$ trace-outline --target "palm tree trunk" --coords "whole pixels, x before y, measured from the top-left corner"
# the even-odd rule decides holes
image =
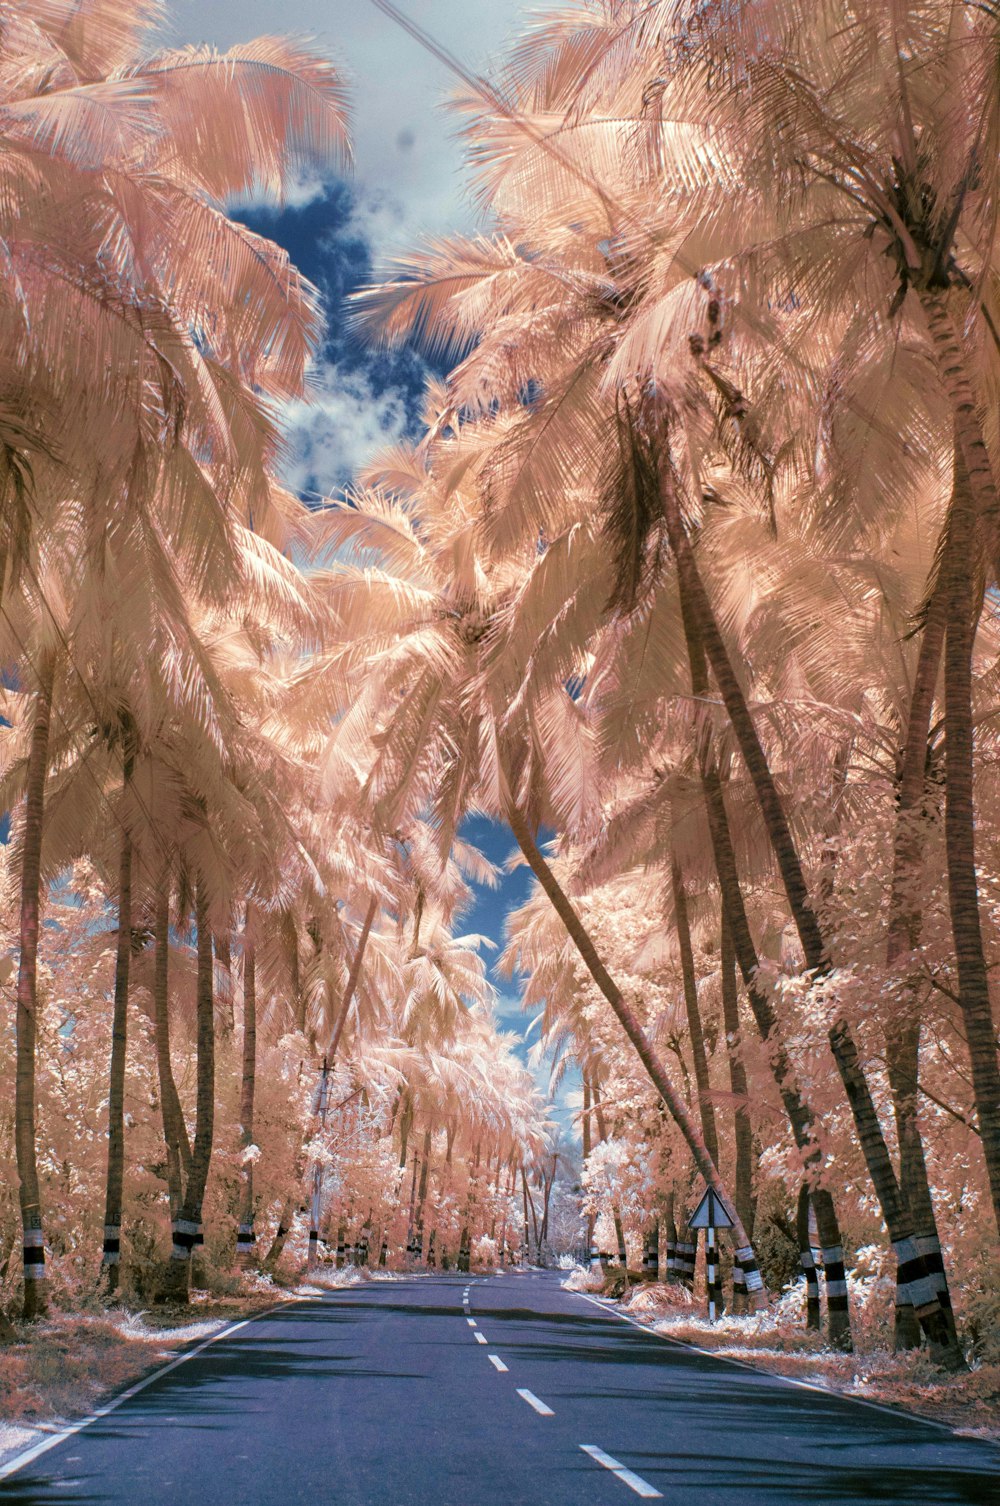
[[[748,1087],[746,1071],[741,1051],[741,1043],[735,951],[729,926],[724,913],[722,918],[720,956],[723,1023],[725,1032],[731,1090],[734,1102],[734,1200],[746,1227],[753,1233],[755,1213],[753,1190],[753,1140],[748,1108]],[[746,1305],[746,1293],[742,1268],[734,1261],[733,1277],[734,1287],[733,1312],[744,1312]]]
[[[365,918],[341,1001],[336,1016],[327,1055],[331,1065],[334,1061],[352,1001],[359,981],[364,954],[378,907],[378,898],[372,897]]]
[[[759,961],[746,913],[720,774],[709,742],[703,738],[699,752],[703,791],[715,865],[722,899],[723,920],[740,969],[752,1013],[763,1043],[767,1048],[768,1060],[805,1168],[818,1178],[822,1165],[822,1153],[812,1129],[813,1115],[799,1088],[783,1044],[778,1037],[774,1011],[757,978]],[[831,1344],[849,1352],[852,1343],[844,1259],[839,1224],[831,1194],[817,1184],[812,1195],[824,1251]],[[709,687],[703,647],[693,616],[682,607],[693,695],[704,698]]]
[[[799,1189],[796,1220],[796,1230],[800,1256],[800,1264],[806,1280],[807,1312],[806,1329],[818,1331],[821,1327],[820,1290],[809,1230],[810,1189],[805,1182]]]
[[[424,1215],[428,1186],[432,1137],[431,1127],[425,1130],[422,1152],[422,1159],[415,1219],[415,1231],[414,1240],[421,1262],[424,1257]]]
[[[599,958],[593,942],[536,844],[524,817],[512,798],[505,778],[500,775],[504,797],[504,813],[519,846],[540,885],[558,914],[589,972],[635,1049],[649,1077],[679,1129],[705,1182],[721,1199],[733,1216],[737,1253],[744,1262],[748,1286],[755,1304],[763,1300],[763,1284],[749,1238],[701,1134],[634,1014]]]
[[[24,1282],[23,1315],[26,1322],[46,1313],[44,1244],[35,1138],[35,1068],[38,1006],[37,963],[40,913],[41,857],[49,737],[55,668],[54,658],[48,654],[40,660],[28,765],[22,852],[19,940],[20,944],[16,1010],[15,1137],[21,1215]]]
[[[975,1101],[995,1220],[1000,1231],[1000,1070],[981,928],[975,851],[974,756],[972,701],[972,666],[974,643],[981,608],[974,585],[975,519],[972,491],[957,461],[950,527],[954,547],[947,550],[941,581],[949,600],[945,647],[945,829],[950,913],[957,965],[959,1002],[966,1032]]]
[[[156,892],[154,926],[154,1005],[155,1039],[159,1088],[165,1141],[169,1207],[172,1225],[178,1216],[184,1199],[184,1179],[189,1172],[191,1156],[186,1127],[173,1075],[170,1052],[169,1017],[169,920],[170,874],[169,865],[165,863]]]
[[[244,929],[243,964],[243,1030],[240,1120],[241,1128],[241,1145],[246,1155],[254,1143],[254,1110],[256,1059],[256,970],[254,945],[251,935],[252,906],[248,905]],[[242,1204],[237,1239],[237,1260],[244,1268],[252,1263],[255,1251],[253,1173],[253,1160],[248,1158],[244,1161]]]
[[[809,970],[817,980],[830,975],[832,964],[812,905],[788,822],[744,694],[736,676],[703,584],[683,522],[672,479],[667,475],[661,493],[670,545],[675,557],[682,610],[689,639],[694,634],[707,657],[756,793]],[[909,1287],[914,1309],[938,1359],[949,1368],[964,1368],[964,1357],[952,1341],[937,1293],[915,1241],[912,1216],[901,1195],[879,1118],[848,1021],[841,1015],[829,1030],[829,1042],[848,1098],[860,1144],[893,1245],[902,1282]],[[739,955],[740,941],[733,912],[730,916]]]
[[[903,957],[918,947],[922,928],[921,886],[928,816],[927,767],[931,716],[944,643],[948,608],[948,592],[939,575],[925,618],[899,767],[896,822],[886,952],[887,972],[896,973]],[[903,978],[898,1015],[886,1027],[886,1064],[893,1099],[900,1167],[900,1186],[914,1218],[915,1240],[935,1283],[946,1321],[954,1329],[954,1320],[919,1126],[918,1107],[921,1018],[917,978]],[[918,1347],[921,1330],[905,1287],[896,1294],[894,1345],[897,1350]],[[948,565],[955,546],[949,522],[946,528],[941,559],[942,570]]]
[[[719,1163],[718,1142],[713,1103],[710,1098],[710,1082],[703,1028],[701,1022],[687,902],[682,873],[677,857],[673,856],[671,862],[671,878],[676,927],[680,953],[684,997],[703,1135],[713,1162]]]
[[[214,1131],[215,1061],[212,940],[204,881],[199,876],[195,890],[196,948],[197,1085],[195,1134],[190,1168],[182,1207],[173,1227],[173,1246],[161,1295],[161,1299],[187,1302],[192,1251],[202,1234],[202,1208],[210,1165]]]
[[[102,1265],[106,1274],[107,1292],[112,1294],[118,1289],[120,1277],[120,1244],[125,1148],[124,1101],[127,1045],[127,1017],[131,952],[131,900],[132,844],[127,830],[122,839],[120,856],[118,922],[109,1090],[108,1152]],[[128,762],[125,768],[125,787],[127,791],[131,772]]]

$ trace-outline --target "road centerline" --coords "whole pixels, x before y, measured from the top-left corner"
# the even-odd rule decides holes
[[[612,1473],[638,1495],[646,1499],[662,1498],[662,1493],[641,1477],[595,1445],[582,1445],[581,1450],[596,1462]]]
[[[498,1372],[507,1373],[510,1368],[495,1354],[489,1354],[488,1358]]]
[[[476,1330],[474,1337],[478,1343],[485,1345],[488,1342],[485,1336],[480,1332]]]
[[[553,1410],[543,1402],[529,1390],[525,1388],[518,1388],[517,1393],[536,1413],[542,1416],[551,1416],[555,1415]]]

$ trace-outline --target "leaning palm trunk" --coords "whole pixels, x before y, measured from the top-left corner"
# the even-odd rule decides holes
[[[748,1110],[748,1083],[741,1045],[735,951],[729,926],[723,914],[720,953],[722,1010],[729,1068],[730,1084],[734,1102],[734,1134],[735,1154],[734,1177],[734,1201],[747,1229],[753,1234],[755,1215],[753,1192],[753,1135]],[[733,1310],[738,1313],[746,1310],[746,1291],[741,1266],[734,1262],[733,1274],[734,1294]]]
[[[812,1129],[813,1115],[795,1079],[784,1045],[779,1039],[773,1007],[758,981],[759,961],[745,909],[721,778],[708,739],[703,737],[699,749],[703,791],[714,861],[721,893],[724,922],[745,985],[748,1001],[763,1043],[767,1048],[768,1060],[805,1167],[818,1180],[823,1156]],[[841,1234],[832,1195],[818,1184],[812,1196],[823,1243],[831,1343],[847,1351],[852,1347],[848,1299]],[[693,695],[702,699],[708,692],[708,677],[702,640],[692,615],[682,599],[682,617],[688,651]]]
[[[173,1245],[161,1294],[163,1300],[188,1301],[192,1251],[202,1235],[202,1207],[210,1165],[214,1127],[215,1059],[212,938],[203,880],[199,876],[195,891],[196,942],[197,956],[196,983],[197,1057],[196,1124],[190,1171],[180,1212],[173,1224]]]
[[[949,600],[945,648],[945,829],[950,912],[957,966],[959,1002],[966,1033],[978,1121],[996,1222],[1000,1230],[1000,1068],[981,928],[975,850],[975,832],[972,694],[972,658],[981,602],[974,584],[975,520],[972,493],[958,461],[950,524],[953,546],[946,549],[941,582]]]
[[[358,986],[365,951],[378,908],[378,900],[374,896],[370,902],[365,918],[345,987],[335,1020],[327,1055],[331,1066],[334,1061],[351,1005]]]
[[[563,923],[591,976],[605,998],[636,1051],[649,1077],[686,1142],[699,1172],[733,1216],[737,1255],[744,1263],[748,1288],[756,1305],[763,1302],[763,1284],[748,1234],[707,1148],[704,1138],[651,1045],[644,1031],[599,957],[591,939],[534,840],[524,817],[511,796],[504,779],[504,813],[522,853]]]
[[[44,1245],[35,1139],[35,1069],[38,997],[37,976],[44,799],[55,666],[53,657],[46,655],[39,665],[34,719],[28,763],[22,858],[16,1024],[15,1137],[23,1237],[24,1296],[23,1317],[28,1322],[46,1313]]]
[[[713,1104],[710,1097],[710,1083],[703,1028],[701,1022],[686,893],[681,869],[677,858],[673,855],[671,863],[671,877],[675,919],[680,955],[684,998],[703,1135],[712,1160],[719,1164],[718,1142]]]
[[[896,973],[904,956],[918,948],[922,928],[920,890],[927,823],[927,763],[931,715],[944,642],[948,602],[947,591],[939,578],[931,597],[923,628],[900,763],[886,960],[887,972]],[[921,1018],[917,978],[904,977],[898,1017],[886,1029],[887,1073],[892,1093],[899,1154],[900,1186],[914,1218],[916,1242],[938,1287],[939,1299],[949,1325],[954,1322],[919,1125],[918,1107]],[[920,1326],[904,1288],[897,1292],[894,1339],[896,1350],[916,1347],[920,1341]],[[945,536],[942,563],[947,565],[954,546],[950,526]]]
[[[122,837],[119,880],[118,926],[109,1089],[108,1155],[102,1265],[106,1273],[107,1292],[112,1294],[118,1289],[120,1277],[121,1224],[124,1171],[124,1100],[127,1046],[127,1018],[131,948],[131,899],[132,843],[127,830]],[[124,786],[128,786],[130,771],[126,765]]]
[[[166,1151],[166,1166],[171,1223],[178,1217],[184,1198],[184,1179],[190,1171],[191,1154],[186,1128],[172,1069],[170,1050],[169,1017],[169,864],[164,864],[156,894],[154,925],[154,1004],[155,1038],[159,1087]]]
[[[241,1145],[244,1154],[242,1203],[237,1238],[237,1260],[241,1266],[250,1266],[255,1255],[253,1164],[250,1152],[254,1142],[254,1113],[256,1050],[256,975],[254,946],[250,936],[251,908],[248,904],[244,936],[243,975],[243,1039],[240,1118],[241,1132]]]
[[[735,674],[706,593],[684,525],[673,480],[668,473],[661,490],[665,523],[676,563],[682,609],[701,640],[757,796],[808,968],[817,981],[829,976],[833,966],[809,894],[787,818],[742,689]],[[912,1216],[902,1196],[873,1099],[848,1022],[840,1015],[829,1030],[829,1042],[848,1098],[860,1144],[893,1245],[900,1274],[927,1338],[943,1364],[964,1369],[964,1358],[951,1337],[937,1293],[915,1241]],[[739,940],[734,922],[734,937],[739,955]]]

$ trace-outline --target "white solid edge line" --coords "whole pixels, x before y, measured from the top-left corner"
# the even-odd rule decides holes
[[[68,1425],[28,1448],[0,1467],[0,1481],[5,1480],[38,1457],[107,1416],[140,1392],[182,1364],[198,1355],[213,1344],[256,1321],[291,1307],[316,1300],[311,1297],[302,1297],[289,1302],[282,1302],[230,1325],[205,1339],[189,1350],[132,1385],[108,1402],[77,1422]]]
[[[481,1332],[477,1330],[473,1336],[478,1343],[485,1344],[488,1342],[485,1336]]]
[[[537,1414],[544,1416],[554,1416],[554,1411],[538,1398],[530,1390],[522,1388],[518,1388],[517,1393]]]
[[[493,1365],[499,1372],[504,1373],[508,1372],[508,1368],[504,1362],[496,1354],[489,1354],[488,1358]]]
[[[999,1447],[994,1441],[960,1433],[947,1424],[901,1407],[876,1402],[814,1382],[801,1380],[755,1366],[748,1362],[721,1355],[717,1352],[660,1333],[636,1319],[618,1311],[606,1301],[586,1293],[578,1292],[571,1294],[582,1297],[612,1317],[617,1317],[657,1340],[716,1360],[721,1363],[794,1387],[811,1391],[883,1413],[896,1419],[919,1423],[944,1431],[959,1441],[986,1444],[994,1448]]]
[[[580,1445],[582,1451],[599,1464],[610,1471],[637,1494],[644,1498],[662,1498],[662,1493],[649,1483],[606,1453],[595,1445]]]

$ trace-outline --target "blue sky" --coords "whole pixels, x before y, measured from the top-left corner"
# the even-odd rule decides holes
[[[391,255],[432,236],[476,227],[451,118],[442,106],[458,80],[365,0],[214,0],[210,7],[192,0],[178,0],[175,40],[225,46],[269,32],[312,36],[345,65],[353,81],[355,104],[355,170],[349,179],[319,174],[282,208],[260,207],[240,212],[257,229],[280,242],[322,292],[328,331],[317,367],[315,402],[293,414],[290,435],[294,451],[286,479],[302,494],[327,494],[347,483],[362,464],[390,438],[417,432],[422,394],[429,367],[415,350],[373,351],[351,335],[345,321],[345,298],[371,280]],[[515,26],[521,8],[511,0],[400,0],[406,10],[475,72],[483,71]],[[485,934],[501,946],[505,913],[528,897],[531,873],[521,866],[503,874],[498,890],[481,889],[460,930]],[[515,847],[508,829],[477,816],[467,822],[463,833],[502,869]],[[516,982],[494,978],[500,994],[497,1013],[502,1027],[522,1034],[531,1022],[521,1013]]]

